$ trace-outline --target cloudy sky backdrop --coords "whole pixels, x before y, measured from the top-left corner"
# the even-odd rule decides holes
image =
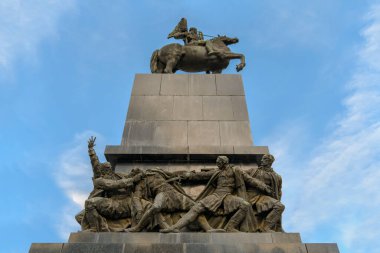
[[[256,145],[267,145],[276,157],[275,169],[283,176],[285,212],[283,217],[285,230],[289,232],[300,232],[304,242],[337,242],[342,253],[376,253],[380,247],[380,45],[380,1],[347,1],[343,0],[327,1],[280,0],[266,1],[251,0],[231,1],[191,0],[178,1],[76,0],[0,0],[0,161],[2,198],[0,208],[0,253],[18,253],[27,252],[32,242],[66,242],[69,233],[80,229],[74,219],[91,189],[91,173],[86,148],[86,140],[92,135],[98,136],[97,150],[101,155],[106,144],[116,144],[120,142],[134,75],[149,72],[149,59],[154,50],[170,42],[166,37],[182,16],[188,18],[189,26],[194,26],[209,35],[223,34],[239,37],[240,43],[232,46],[233,51],[245,53],[248,65],[241,74],[244,82],[253,136]],[[235,61],[225,73],[234,73]]]

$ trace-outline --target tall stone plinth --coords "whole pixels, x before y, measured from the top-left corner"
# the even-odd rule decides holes
[[[168,170],[180,170],[197,171],[215,168],[215,161],[218,155],[226,155],[234,165],[242,169],[256,167],[262,156],[269,153],[268,146],[255,146],[252,138],[243,83],[240,75],[156,74],[137,74],[135,78],[127,116],[120,145],[106,146],[105,157],[113,164],[116,172],[129,172],[134,168],[148,169],[158,167]],[[149,253],[153,252],[182,253],[321,253],[339,253],[336,243],[303,243],[298,233],[168,233],[99,233],[79,232],[71,234],[68,242],[47,244],[33,243],[29,253],[130,253],[134,252]],[[204,186],[182,185],[188,195],[196,198]]]
[[[167,169],[176,168],[199,169],[204,166],[215,166],[216,157],[221,154],[228,155],[231,161],[238,166],[255,166],[262,155],[268,153],[268,146],[254,146],[252,138],[243,84],[240,75],[156,74],[137,74],[135,78],[121,144],[117,146],[107,146],[105,152],[107,159],[115,165],[116,171],[127,172],[138,165],[144,168],[163,166]]]

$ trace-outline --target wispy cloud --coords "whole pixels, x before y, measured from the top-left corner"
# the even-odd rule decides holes
[[[82,208],[83,210],[84,203],[92,189],[92,181],[91,183],[92,171],[91,164],[88,156],[87,145],[87,141],[90,136],[97,136],[97,140],[102,140],[101,135],[91,131],[86,131],[76,135],[74,139],[62,153],[59,159],[55,173],[55,178],[58,185],[61,188],[68,199],[67,203],[63,203],[64,206],[62,211],[59,215],[59,220],[57,226],[58,232],[63,239],[67,239],[70,232],[78,231],[79,227],[74,217]]]
[[[75,7],[75,0],[67,0],[63,1],[57,0],[50,0],[46,1],[34,0],[25,1],[19,0],[2,0],[0,3],[0,71],[9,70],[16,60],[28,58],[29,60],[33,61],[38,47],[41,41],[52,36],[56,35],[57,24],[61,16]]]
[[[292,180],[292,184],[287,184],[283,194],[287,195],[287,191],[298,194],[285,197],[288,207],[285,221],[287,230],[299,231],[309,238],[323,237],[323,234],[330,234],[331,239],[341,242],[340,246],[350,250],[350,252],[377,252],[380,247],[379,239],[380,235],[380,189],[378,181],[380,177],[380,46],[380,5],[374,5],[367,14],[368,24],[361,33],[364,41],[358,53],[358,64],[357,69],[351,80],[346,86],[349,94],[344,100],[345,111],[336,117],[332,132],[319,143],[312,152],[304,152],[304,156],[295,157],[291,148],[284,145],[276,145],[271,149],[289,162],[278,163],[285,172],[285,177],[296,174],[296,180]],[[282,136],[279,142],[289,141],[293,136]],[[312,158],[299,164],[293,161],[304,160],[306,156]]]

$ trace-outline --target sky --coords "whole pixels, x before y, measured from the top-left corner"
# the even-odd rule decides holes
[[[0,171],[4,177],[0,188],[3,194],[0,210],[0,253],[16,253],[27,252],[32,242],[67,242],[69,233],[80,229],[73,216],[80,210],[91,189],[91,169],[87,154],[87,140],[92,134],[98,137],[97,152],[102,155],[105,145],[116,145],[120,142],[135,73],[149,73],[149,59],[154,50],[174,41],[165,38],[182,17],[186,17],[190,25],[209,35],[224,34],[241,39],[239,43],[231,46],[232,51],[246,54],[247,67],[241,72],[244,83],[254,145],[268,146],[276,158],[274,169],[283,176],[284,229],[289,232],[300,232],[303,242],[337,242],[341,253],[376,253],[380,247],[380,185],[380,65],[380,0],[347,1],[343,0],[327,1],[280,0],[266,1],[251,0],[229,1],[194,0],[166,1],[144,0],[137,1],[117,0],[0,0]],[[235,73],[234,67],[238,62],[233,60],[225,73]]]

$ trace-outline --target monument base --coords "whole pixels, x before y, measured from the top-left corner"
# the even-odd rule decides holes
[[[68,243],[33,243],[29,253],[138,253],[197,253],[220,253],[224,252],[229,253],[340,253],[336,243],[302,243],[299,233],[171,233],[167,234],[159,233],[101,233],[79,232],[77,233],[71,233]]]

